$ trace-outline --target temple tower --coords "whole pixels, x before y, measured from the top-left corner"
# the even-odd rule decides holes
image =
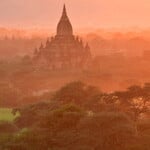
[[[80,39],[76,36],[73,35],[73,29],[70,21],[67,15],[67,13],[65,5],[64,4],[62,15],[59,22],[57,26],[56,36],[55,37],[51,37],[51,40],[48,39],[46,42],[45,47],[42,43],[41,45],[34,55],[33,60],[34,60],[34,64],[37,66],[47,67],[54,70],[57,69],[70,69],[83,68],[87,67],[91,59],[91,55],[90,48],[88,44],[88,43],[85,45],[83,44],[82,39]]]

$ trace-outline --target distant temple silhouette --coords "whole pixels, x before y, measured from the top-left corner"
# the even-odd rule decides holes
[[[65,5],[64,4],[63,12],[60,20],[57,26],[57,33],[55,37],[51,37],[51,40],[48,39],[45,46],[44,47],[42,43],[40,47],[40,48],[35,50],[33,58],[34,62],[37,66],[45,66],[51,69],[62,69],[81,68],[86,68],[88,65],[91,59],[91,55],[90,48],[88,44],[88,42],[85,46],[80,38],[73,36],[73,29],[68,17],[67,14]]]

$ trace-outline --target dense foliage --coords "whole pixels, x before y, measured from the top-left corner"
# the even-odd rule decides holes
[[[33,104],[14,109],[12,113],[15,114],[19,112],[20,114],[14,121],[13,123],[3,122],[0,123],[0,149],[7,150],[71,150],[120,150],[149,150],[150,144],[150,102],[149,98],[150,94],[150,84],[146,83],[143,87],[139,86],[134,86],[130,87],[125,91],[120,91],[112,93],[104,93],[95,87],[87,85],[81,82],[73,82],[66,85],[56,92],[51,96],[46,96],[47,101]]]

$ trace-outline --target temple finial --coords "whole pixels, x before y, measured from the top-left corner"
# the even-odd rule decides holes
[[[63,10],[63,15],[67,15],[66,10],[66,5],[64,3]]]

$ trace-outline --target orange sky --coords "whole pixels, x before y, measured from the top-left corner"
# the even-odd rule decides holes
[[[75,28],[100,28],[123,27],[150,27],[150,0],[0,0],[0,26],[17,27],[23,28],[34,27],[48,27],[54,29],[60,17],[62,10],[62,6],[64,2],[66,3],[68,14],[72,23]]]

